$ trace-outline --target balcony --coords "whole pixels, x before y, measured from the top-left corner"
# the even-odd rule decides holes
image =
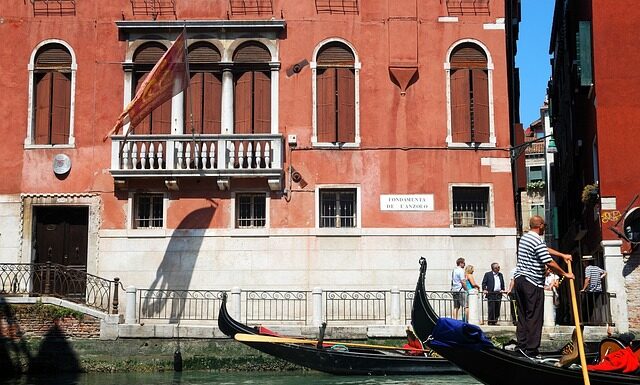
[[[115,179],[136,178],[159,178],[170,179],[190,177],[207,177],[216,178],[220,190],[228,189],[230,178],[267,178],[271,190],[280,190],[283,171],[283,139],[281,134],[226,134],[222,135],[132,135],[126,138],[122,135],[112,136],[111,174]]]

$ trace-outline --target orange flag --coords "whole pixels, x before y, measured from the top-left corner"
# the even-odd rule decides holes
[[[189,82],[187,58],[186,57],[186,42],[185,31],[183,31],[168,50],[164,54],[155,65],[138,90],[135,96],[127,106],[117,120],[115,125],[102,140],[105,141],[111,135],[115,134],[125,124],[130,123],[129,129],[136,126],[156,108],[168,100],[188,87]]]

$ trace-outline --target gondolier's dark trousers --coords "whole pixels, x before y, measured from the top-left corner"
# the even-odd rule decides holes
[[[523,350],[530,355],[538,354],[538,350],[540,345],[543,321],[544,301],[544,289],[536,286],[527,281],[523,275],[515,279],[515,290],[517,306],[517,320],[516,335],[519,348]]]

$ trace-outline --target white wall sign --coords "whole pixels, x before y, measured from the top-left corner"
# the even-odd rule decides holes
[[[383,211],[434,211],[434,198],[433,194],[408,194],[406,195],[380,195],[380,209]]]

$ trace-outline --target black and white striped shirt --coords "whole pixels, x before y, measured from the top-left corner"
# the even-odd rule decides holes
[[[552,259],[545,244],[537,233],[529,231],[520,239],[518,250],[516,269],[514,277],[524,276],[527,281],[540,288],[544,287],[546,264],[552,261]]]
[[[589,284],[585,291],[592,292],[602,292],[602,282],[601,277],[604,272],[604,270],[597,266],[593,265],[590,265],[585,268],[585,279],[589,277]]]

